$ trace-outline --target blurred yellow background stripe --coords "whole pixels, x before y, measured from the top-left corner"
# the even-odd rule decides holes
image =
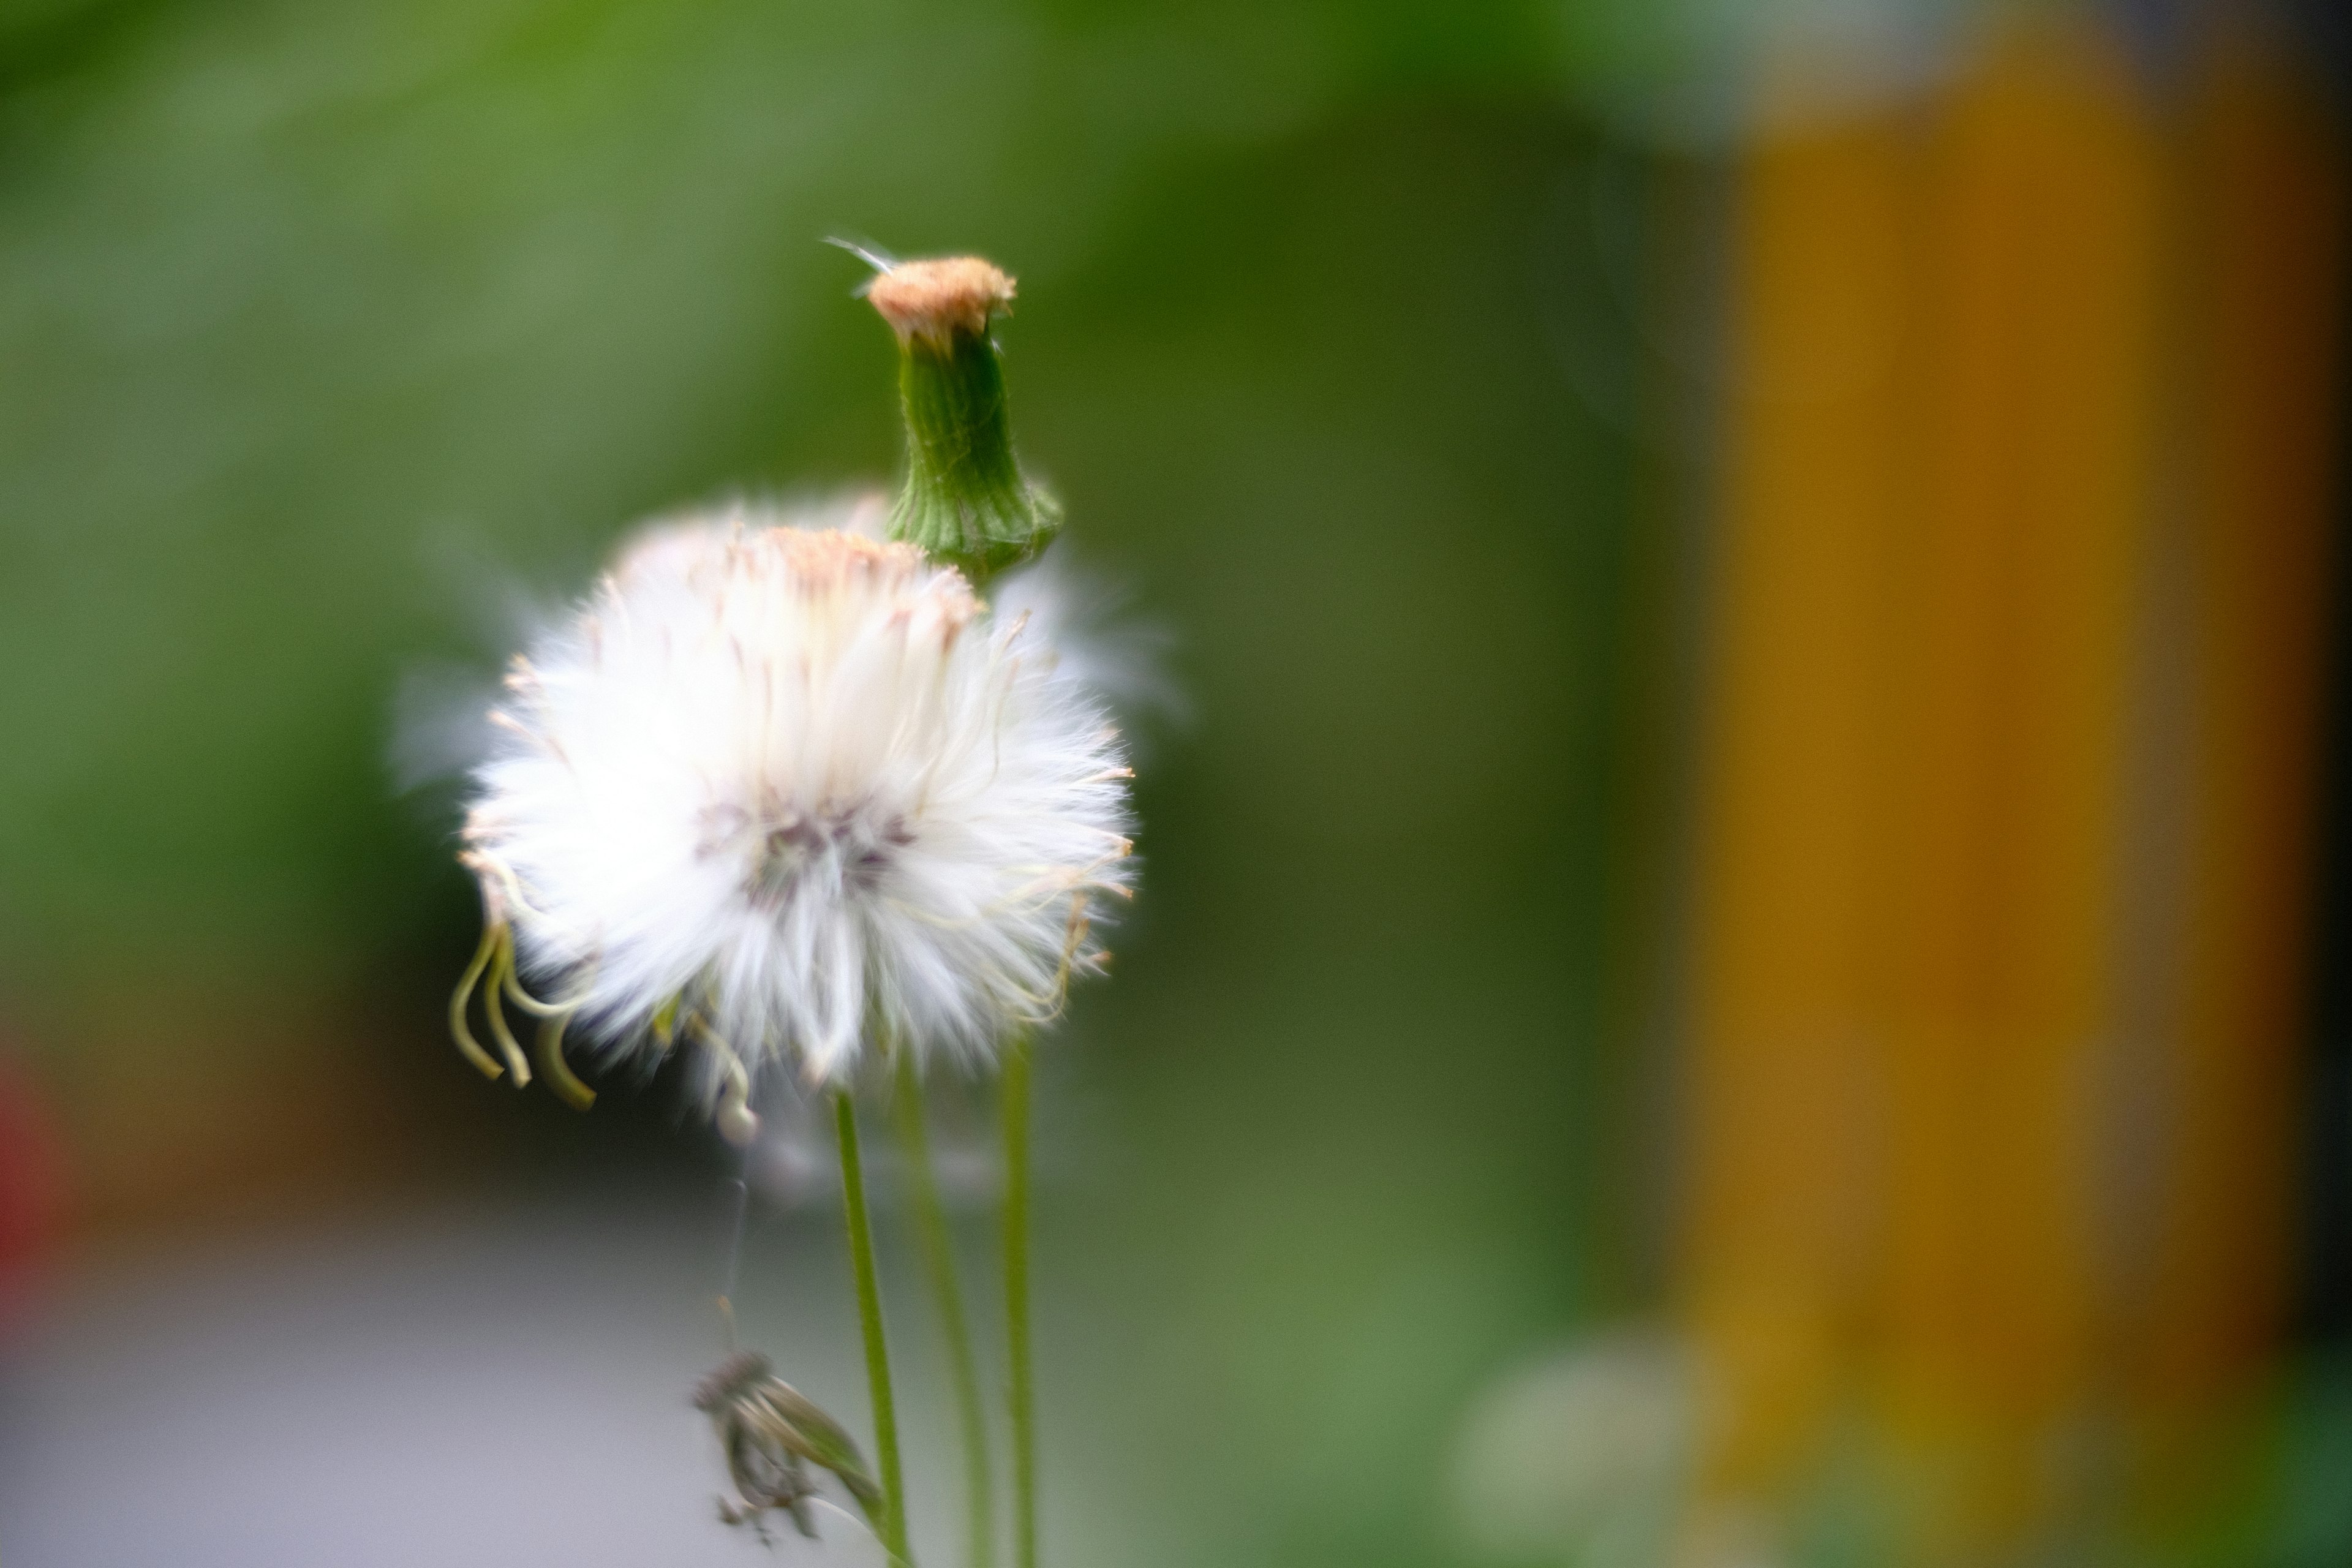
[[[1894,393],[1911,260],[1906,216],[1909,163],[1903,126],[1891,117],[1765,137],[1743,160],[1731,300],[1734,328],[1714,659],[1702,776],[1685,1282],[1687,1309],[1722,1383],[1728,1421],[1709,1458],[1710,1490],[1728,1500],[1769,1493],[1806,1455],[1833,1402],[1836,1372],[1849,1358],[1874,1183],[1853,1130],[1874,1019],[1872,887],[1884,847],[1883,725],[1887,555],[1901,520],[1905,415]]]
[[[1771,1528],[1832,1448],[1861,1431],[1889,1468],[1918,1561],[1963,1562],[2076,1527],[2123,1462],[2131,1409],[2188,1430],[2248,1384],[2275,1343],[2283,1292],[2323,610],[2343,176],[2326,122],[2275,56],[2219,47],[2164,98],[2112,39],[2080,19],[2011,26],[1923,101],[1793,124],[1767,100],[1737,173],[1727,426],[1699,807],[1680,1308],[1717,1388],[1696,1538]]]
[[[1916,547],[1897,582],[1895,724],[1899,810],[1880,918],[1894,939],[1886,1067],[1891,1079],[1885,1369],[1895,1437],[1925,1500],[1929,1559],[1962,1561],[2032,1531],[2084,1476],[2099,1304],[2100,1071],[2118,1018],[2115,983],[2131,651],[2152,495],[2162,195],[2158,137],[2118,59],[2093,36],[2069,29],[2012,34],[1954,84],[1922,146],[1922,185],[1928,205],[1918,313]]]

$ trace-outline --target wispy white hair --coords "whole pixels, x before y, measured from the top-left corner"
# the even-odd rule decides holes
[[[1083,679],[1061,661],[1038,614],[991,614],[956,572],[868,533],[869,520],[848,510],[740,507],[654,524],[629,543],[587,602],[533,638],[509,675],[491,753],[474,769],[466,840],[493,921],[510,921],[521,966],[557,1007],[604,1040],[626,1044],[696,1023],[741,1062],[792,1058],[811,1079],[844,1079],[877,1030],[914,1049],[982,1057],[1056,1009],[1069,977],[1100,964],[1089,918],[1103,898],[1130,888],[1129,773],[1119,737]]]

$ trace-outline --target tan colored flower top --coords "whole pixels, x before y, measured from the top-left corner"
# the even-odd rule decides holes
[[[876,278],[867,289],[867,299],[905,342],[920,336],[944,348],[956,331],[982,334],[991,317],[1009,308],[1015,292],[1015,279],[991,263],[975,256],[905,262]]]

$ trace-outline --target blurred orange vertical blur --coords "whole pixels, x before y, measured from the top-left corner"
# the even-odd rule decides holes
[[[2118,58],[2085,32],[2036,29],[2010,35],[1958,81],[1937,112],[1922,173],[1933,206],[1921,288],[1916,545],[1897,584],[1895,830],[1883,900],[1892,992],[1886,1047],[1892,1082],[1885,1357],[1893,1436],[1927,1502],[1926,1559],[1961,1562],[2038,1531],[2083,1480],[2100,1304],[2097,1239],[2101,1053],[2117,1024],[2115,982],[2130,653],[2150,500],[2162,228],[2157,134]]]
[[[2184,405],[2186,543],[2190,570],[2185,958],[2166,1074],[2168,1105],[2139,1393],[2158,1428],[2176,1439],[2257,1375],[2283,1325],[2294,1151],[2294,1076],[2302,1027],[2323,638],[2341,321],[2345,162],[2315,85],[2273,46],[2230,35],[2208,57],[2189,108],[2187,252],[2191,258]],[[2164,1444],[2193,1469],[2200,1458]]]
[[[1896,375],[1909,256],[1904,127],[1894,116],[1766,135],[1742,167],[1732,306],[1735,346],[1708,733],[1703,744],[1693,1089],[1685,1297],[1729,1418],[1710,1457],[1708,1487],[1721,1510],[1765,1501],[1805,1459],[1836,1399],[1835,1371],[1849,1356],[1872,1182],[1854,1133],[1874,1019],[1868,887],[1877,856],[1885,558],[1901,510]]]
[[[1908,1561],[1979,1563],[2032,1544],[2062,1552],[2095,1527],[2136,1410],[2159,1436],[2197,1429],[2277,1348],[2285,1254],[2333,425],[2344,174],[2333,128],[2273,56],[2237,42],[2203,56],[2179,113],[2081,13],[2007,23],[1914,113],[1880,109],[1792,130],[1772,95],[1738,170],[1727,431],[1692,936],[1694,1011],[1681,1307],[1718,1385],[1699,1533],[1786,1510],[1835,1441],[1866,1428],[1905,1500]]]

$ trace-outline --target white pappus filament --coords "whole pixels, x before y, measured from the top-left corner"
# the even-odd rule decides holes
[[[487,757],[474,769],[464,859],[482,881],[488,931],[452,1011],[461,1041],[487,1071],[499,1066],[463,1028],[467,993],[482,980],[501,1052],[519,1079],[528,1073],[497,1012],[501,996],[548,1018],[541,1068],[568,1093],[560,1032],[567,1018],[608,1046],[697,1035],[714,1051],[732,1131],[747,1128],[750,1076],[762,1061],[791,1058],[812,1080],[845,1080],[877,1033],[913,1049],[981,1057],[1057,1010],[1069,976],[1103,962],[1090,934],[1090,900],[1130,889],[1129,767],[1108,715],[1024,616],[998,624],[956,571],[929,563],[917,549],[823,525],[847,516],[743,510],[657,524],[629,544],[587,603],[514,660]],[[518,970],[556,1001],[536,1002]]]

